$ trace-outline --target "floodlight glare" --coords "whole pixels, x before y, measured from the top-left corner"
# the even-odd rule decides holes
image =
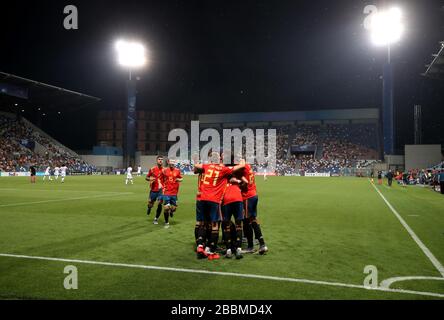
[[[118,60],[119,64],[125,67],[130,68],[134,68],[143,67],[146,63],[145,48],[141,43],[124,41],[125,40],[120,40],[115,43],[115,48],[118,54]]]
[[[370,24],[371,39],[374,44],[378,46],[386,46],[398,42],[400,39],[404,30],[404,27],[402,19],[402,11],[398,8],[391,8],[390,10],[374,13],[372,16]]]

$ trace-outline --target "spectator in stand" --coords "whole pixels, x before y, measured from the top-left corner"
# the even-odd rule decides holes
[[[25,171],[32,166],[36,167],[48,164],[51,166],[59,166],[66,163],[70,170],[80,172],[86,173],[90,170],[95,171],[95,167],[89,165],[77,156],[60,145],[55,145],[53,141],[36,131],[23,120],[18,120],[11,116],[0,115],[0,171]],[[43,156],[28,148],[35,145],[36,141],[47,150]]]

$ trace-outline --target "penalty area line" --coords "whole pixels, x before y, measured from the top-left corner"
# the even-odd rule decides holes
[[[38,201],[25,202],[8,204],[0,205],[0,209],[2,207],[9,207],[18,206],[29,205],[46,203],[57,202],[62,202],[66,201],[79,200],[96,198],[109,197],[113,197],[122,195],[126,195],[133,194],[132,192],[122,192],[124,193],[105,194],[101,194],[92,196],[72,197],[68,198],[54,199]]]
[[[441,275],[444,278],[444,267],[433,254],[425,245],[419,238],[406,222],[396,210],[389,202],[374,184],[370,182],[370,183],[389,208],[409,234],[423,252],[429,259]]]
[[[417,295],[444,298],[444,294],[429,292],[416,291],[400,289],[394,289],[379,287],[374,288],[361,285],[324,281],[294,278],[249,274],[226,272],[179,268],[154,266],[135,264],[119,263],[96,261],[72,259],[47,257],[33,256],[12,254],[0,253],[0,257],[16,258],[21,259],[28,259],[50,261],[73,263],[117,267],[143,269],[147,270],[166,271],[184,273],[200,274],[226,276],[233,277],[266,280],[299,283],[337,287],[360,289],[372,291],[378,291],[392,293],[397,293]]]

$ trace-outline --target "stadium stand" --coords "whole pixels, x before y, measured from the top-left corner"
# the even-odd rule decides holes
[[[48,166],[52,167],[66,165],[70,172],[87,173],[95,171],[95,167],[80,159],[80,156],[48,135],[24,118],[17,118],[15,115],[7,113],[0,113],[0,171],[14,172],[28,171],[30,166],[35,166],[38,170],[42,170]]]
[[[266,130],[272,128],[276,129],[276,167],[275,174],[280,175],[296,175],[308,173],[319,173],[344,174],[344,170],[353,171],[353,169],[361,169],[368,168],[379,161],[377,149],[378,142],[377,125],[373,123],[349,123],[346,124],[292,125],[274,126],[259,126],[255,128]],[[179,166],[184,172],[192,172],[192,164],[183,161]],[[255,162],[254,168],[257,173],[264,173],[264,167]],[[218,132],[222,136],[222,128],[216,128]],[[267,154],[267,143],[265,143],[265,154]],[[244,130],[248,127],[239,127],[240,130]],[[201,147],[207,143],[201,142]]]

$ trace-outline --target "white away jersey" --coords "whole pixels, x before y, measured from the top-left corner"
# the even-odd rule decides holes
[[[132,169],[133,171],[132,167],[128,167],[127,170],[127,177],[132,177]]]

